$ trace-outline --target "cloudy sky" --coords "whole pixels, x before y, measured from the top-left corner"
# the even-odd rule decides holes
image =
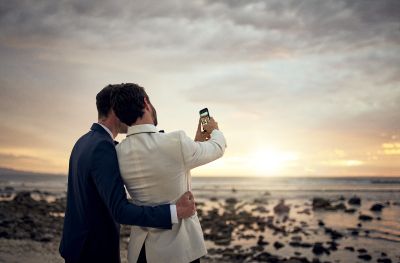
[[[69,154],[77,138],[89,130],[91,123],[96,121],[95,96],[100,89],[111,83],[133,82],[145,87],[159,113],[159,127],[167,131],[182,130],[193,137],[198,119],[198,110],[207,106],[229,141],[224,159],[193,171],[195,175],[306,175],[313,176],[380,175],[392,176],[400,174],[400,0],[341,0],[327,1],[313,0],[273,1],[203,0],[181,1],[102,1],[0,0],[0,167],[41,172],[66,174]]]

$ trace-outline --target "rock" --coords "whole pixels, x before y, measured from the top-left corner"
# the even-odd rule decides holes
[[[257,245],[261,246],[265,246],[269,244],[269,242],[265,241],[264,242],[264,237],[263,236],[259,236],[257,243]]]
[[[281,262],[290,263],[309,263],[308,259],[304,257],[292,257],[283,261],[278,261],[277,263]],[[273,261],[269,261],[267,262],[271,262]]]
[[[301,242],[302,241],[302,237],[300,236],[293,236],[292,235],[291,240],[297,242]]]
[[[253,201],[254,204],[268,204],[268,199],[266,197],[262,197],[260,198],[255,198]]]
[[[217,197],[210,197],[210,201],[216,202],[217,201],[218,201]]]
[[[382,210],[385,206],[383,204],[377,203],[373,205],[370,209],[371,211],[376,212],[381,212]]]
[[[231,241],[231,240],[230,236],[229,238],[223,238],[214,240],[214,243],[217,245],[226,246],[230,245]]]
[[[293,247],[297,247],[308,248],[312,247],[313,245],[309,243],[304,243],[293,241],[288,243],[290,244],[289,245]]]
[[[380,258],[376,260],[378,261],[376,262],[381,263],[392,263],[392,260],[388,258]]]
[[[291,208],[287,205],[286,205],[284,200],[280,200],[280,202],[273,208],[275,213],[278,214],[282,214],[289,213],[290,209]]]
[[[357,206],[361,205],[361,199],[359,197],[355,196],[351,197],[348,201],[348,204],[353,205],[359,205]]]
[[[343,211],[346,213],[355,213],[357,210],[354,208],[348,208]]]
[[[345,204],[341,202],[335,205],[332,204],[330,200],[318,197],[314,197],[312,201],[312,206],[313,210],[326,210],[330,211],[345,210],[346,208]]]
[[[359,235],[359,231],[357,230],[352,230],[351,233],[352,236],[358,236]]]
[[[333,251],[337,251],[337,249],[339,245],[339,244],[334,241],[331,241],[326,243],[330,245],[329,250]]]
[[[274,262],[279,263],[277,262],[282,262],[282,259],[277,256],[271,255],[270,253],[266,252],[261,252],[261,253],[254,255],[252,259],[258,262]]]
[[[325,233],[330,235],[332,237],[330,238],[334,240],[344,237],[342,236],[344,235],[339,232],[330,228],[325,228]]]
[[[365,249],[363,248],[360,249],[357,250],[357,251],[362,254],[365,253],[369,252]]]
[[[228,198],[224,201],[228,204],[229,204],[233,205],[237,203],[238,202],[236,198]]]
[[[332,210],[346,210],[347,208],[344,203],[340,203],[332,207]]]
[[[320,254],[326,253],[328,255],[330,254],[329,250],[323,247],[322,243],[318,242],[316,242],[313,247],[312,252],[317,255],[322,255]]]
[[[358,255],[358,259],[359,258],[366,261],[369,261],[373,258],[368,254],[361,254],[363,255]]]
[[[296,212],[299,214],[303,214],[310,215],[311,213],[310,209],[309,208],[305,208],[304,210]]]
[[[47,233],[48,234],[44,234],[40,237],[39,241],[44,242],[49,242],[53,240],[54,238],[55,237],[51,234]]]
[[[4,231],[0,231],[0,238],[4,238],[9,239],[10,238],[10,234],[8,232]]]
[[[355,251],[354,247],[350,246],[346,246],[345,249],[349,251],[354,252]]]
[[[318,223],[319,226],[325,226],[325,223],[321,220],[319,220]]]
[[[318,197],[314,197],[312,201],[312,206],[313,210],[323,209],[327,209],[327,208],[331,207],[331,202],[329,200],[322,198]]]
[[[368,215],[360,214],[358,219],[362,221],[370,221],[374,219],[370,216]]]
[[[13,192],[16,190],[14,188],[10,186],[6,186],[4,189],[5,192]]]
[[[252,209],[252,212],[256,211],[262,213],[267,213],[270,211],[266,209],[265,206],[262,206],[260,205]]]
[[[273,247],[274,245],[275,249],[279,250],[280,248],[284,247],[284,244],[278,241],[276,241],[275,243],[274,241]]]
[[[15,197],[13,201],[19,203],[27,204],[28,203],[32,203],[36,201],[31,197],[31,193],[27,191],[21,191],[23,192],[19,192]]]

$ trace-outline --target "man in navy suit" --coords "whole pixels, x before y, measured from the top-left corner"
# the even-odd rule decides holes
[[[186,218],[193,215],[195,211],[195,206],[193,195],[189,192],[184,194],[175,205],[167,204],[153,207],[137,206],[128,202],[119,169],[114,139],[119,132],[126,132],[127,126],[120,122],[114,113],[111,106],[111,95],[115,86],[109,85],[100,91],[96,97],[96,104],[98,112],[98,123],[93,124],[90,131],[81,137],[76,143],[70,156],[68,181],[67,206],[65,214],[63,234],[60,246],[60,253],[67,263],[86,262],[105,262],[109,263],[120,262],[119,238],[120,224],[134,225],[164,229],[171,229],[173,223],[178,223],[178,218]]]

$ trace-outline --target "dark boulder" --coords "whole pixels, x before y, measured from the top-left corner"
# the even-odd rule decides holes
[[[291,208],[287,205],[286,205],[284,200],[280,200],[280,202],[273,208],[275,213],[278,214],[285,214],[289,213],[290,209]]]
[[[357,210],[354,208],[348,208],[343,211],[346,213],[350,213],[351,214],[356,212]]]
[[[361,254],[363,255],[358,255],[358,259],[359,258],[366,261],[369,261],[373,258],[368,254]]]
[[[356,196],[351,197],[348,201],[348,204],[353,205],[361,205],[361,198]]]
[[[236,198],[228,198],[224,201],[228,204],[233,205],[237,203],[238,203],[238,202]]]
[[[392,263],[392,260],[388,258],[380,258],[376,260],[378,261],[376,262],[381,263]]]
[[[330,251],[323,246],[322,243],[318,242],[316,242],[313,247],[312,252],[317,255],[323,255],[321,254],[326,253],[328,256],[330,253]]]
[[[261,246],[265,246],[269,244],[269,242],[265,241],[263,236],[259,236],[257,243],[257,245]]]
[[[346,246],[345,249],[346,250],[353,252],[355,251],[354,247],[350,246]]]
[[[22,203],[25,204],[34,202],[36,201],[32,199],[31,194],[30,192],[26,191],[20,191],[15,197],[13,201],[18,203]]]
[[[313,210],[326,209],[331,207],[331,202],[329,200],[322,198],[318,197],[314,197],[316,198],[313,198],[312,203]]]
[[[361,214],[360,216],[359,214],[359,220],[364,221],[369,221],[373,220],[373,217],[372,217],[368,215]]]
[[[274,245],[275,249],[279,250],[280,249],[285,246],[284,245],[284,244],[278,241],[276,241],[275,243],[274,241],[273,247]]]
[[[376,212],[381,212],[382,210],[385,206],[383,204],[377,203],[373,205],[370,209],[371,211]]]

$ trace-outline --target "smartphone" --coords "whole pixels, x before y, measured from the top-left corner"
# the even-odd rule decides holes
[[[210,118],[210,117],[209,113],[208,108],[203,108],[203,109],[199,111],[201,123],[202,125],[206,125],[208,122]]]

